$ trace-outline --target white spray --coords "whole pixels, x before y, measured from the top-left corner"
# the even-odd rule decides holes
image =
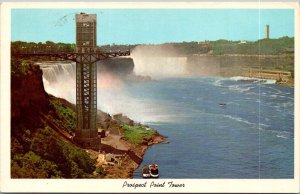
[[[133,96],[128,90],[126,85],[120,78],[113,74],[105,72],[98,73],[97,78],[97,108],[110,114],[122,113],[139,122],[144,123],[149,122],[166,121],[169,119],[162,115],[165,111],[161,102],[148,99],[143,99]],[[43,81],[46,92],[58,97],[63,98],[75,104],[76,102],[76,67],[75,63],[55,62],[48,63],[44,62],[40,66],[43,72]]]
[[[187,68],[187,57],[183,57],[178,55],[176,50],[172,47],[167,47],[156,46],[154,47],[150,45],[145,45],[143,46],[139,46],[135,47],[131,54],[135,65],[134,70],[137,75],[142,75],[146,76],[148,75],[155,79],[167,78],[174,77],[183,77],[188,75]]]

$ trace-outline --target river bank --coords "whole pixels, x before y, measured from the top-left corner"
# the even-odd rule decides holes
[[[93,150],[87,150],[91,157],[91,158],[96,160],[96,166],[102,168],[105,175],[103,178],[107,178],[114,179],[118,178],[122,179],[127,178],[133,178],[133,173],[139,166],[143,160],[143,157],[148,148],[155,144],[164,143],[168,143],[165,137],[160,134],[154,129],[154,133],[150,136],[142,139],[142,141],[135,143],[127,139],[125,134],[121,132],[120,135],[113,134],[109,134],[101,140],[102,145],[102,149],[98,152]],[[145,126],[141,126],[147,129],[150,129]]]
[[[119,113],[111,116],[110,114],[98,110],[97,119],[98,134],[101,138],[101,145],[99,150],[85,149],[86,152],[94,162],[99,172],[95,171],[93,174],[95,178],[133,178],[133,173],[143,161],[143,157],[148,148],[155,144],[164,143],[169,143],[165,137],[156,130],[145,125],[135,122],[126,116]],[[65,106],[75,111],[75,105],[63,99],[59,99],[59,102]]]
[[[254,70],[242,70],[238,72],[226,71],[228,72],[223,72],[222,75],[224,77],[230,78],[231,77],[244,77],[252,79],[271,80],[273,80],[275,84],[276,84],[292,88],[294,88],[294,79],[290,74],[290,72],[281,71],[271,70],[262,70],[260,71],[256,69]]]
[[[214,76],[220,76],[227,77],[240,76],[263,79],[269,79],[276,80],[276,84],[284,85],[290,87],[294,87],[294,54],[263,55],[241,55],[237,54],[227,55],[212,55],[207,54],[203,55],[192,55],[187,58],[187,72],[193,75]]]

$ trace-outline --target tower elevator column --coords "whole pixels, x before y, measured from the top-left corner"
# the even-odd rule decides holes
[[[76,53],[79,53],[76,57],[76,101],[77,121],[77,125],[74,140],[78,143],[84,147],[89,148],[95,148],[97,149],[100,144],[100,138],[98,138],[97,123],[97,67],[94,56],[91,54],[95,51],[96,43],[96,14],[86,14],[82,13],[80,14],[76,14]]]

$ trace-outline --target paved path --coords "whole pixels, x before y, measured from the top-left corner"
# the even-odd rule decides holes
[[[102,137],[101,143],[112,146],[113,147],[120,150],[126,150],[126,152],[129,148],[120,141],[121,136],[120,135],[110,134],[107,137],[103,138]]]

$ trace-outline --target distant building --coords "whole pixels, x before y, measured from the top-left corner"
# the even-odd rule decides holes
[[[241,41],[237,44],[246,44],[248,42],[244,41]]]
[[[118,114],[113,115],[113,119],[116,121],[117,121],[118,124],[123,124],[132,125],[134,124],[133,120],[130,119],[126,116],[122,115],[122,113],[118,113]]]
[[[266,25],[266,39],[269,39],[270,37],[270,30],[269,25]]]

